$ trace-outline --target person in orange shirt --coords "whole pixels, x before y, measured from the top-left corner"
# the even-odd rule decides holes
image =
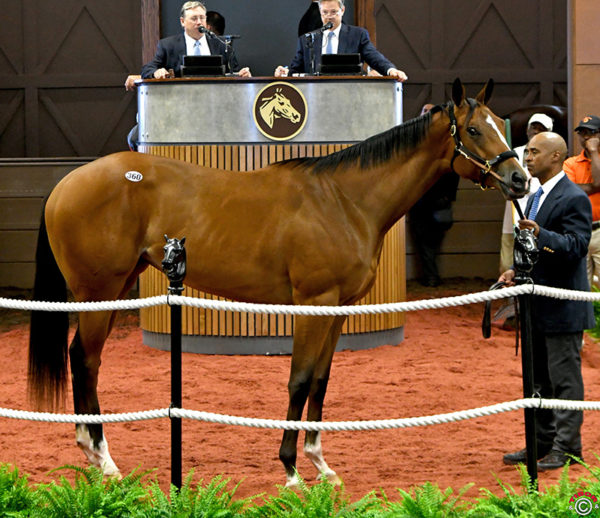
[[[587,268],[590,285],[594,284],[600,288],[600,162],[600,154],[599,150],[600,138],[600,117],[593,115],[586,115],[575,129],[583,149],[580,154],[569,158],[563,163],[563,168],[569,179],[576,183],[589,196],[592,207],[592,234],[587,259]]]

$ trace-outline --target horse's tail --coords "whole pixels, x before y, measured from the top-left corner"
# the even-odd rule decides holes
[[[28,374],[28,392],[30,400],[39,408],[54,409],[63,406],[67,379],[67,372],[69,316],[66,312],[31,311]],[[65,279],[58,266],[50,245],[45,220],[45,204],[44,202],[36,252],[36,268],[33,299],[39,301],[67,302],[67,288]]]

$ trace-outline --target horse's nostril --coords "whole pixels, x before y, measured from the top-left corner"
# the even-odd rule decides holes
[[[518,172],[519,171],[514,171],[511,175],[511,183],[516,187],[524,188],[526,181],[526,180],[522,173]]]

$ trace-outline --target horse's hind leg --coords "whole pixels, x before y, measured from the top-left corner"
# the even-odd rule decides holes
[[[323,404],[325,396],[334,352],[344,322],[346,318],[344,315],[336,318],[325,341],[324,345],[315,367],[309,394],[308,402],[307,421],[322,421],[322,416]],[[323,457],[321,441],[321,432],[317,431],[310,431],[306,433],[304,445],[304,451],[306,455],[311,461],[319,472],[319,478],[324,477],[331,482],[335,484],[341,483],[341,480],[335,472],[328,466]]]
[[[79,326],[70,347],[70,358],[75,414],[100,414],[97,392],[98,373],[101,361],[100,357],[104,343],[108,335],[114,319],[114,312],[103,312],[80,313]],[[109,454],[108,445],[103,433],[102,424],[77,424],[76,429],[76,438],[78,446],[82,449],[91,464],[101,469],[106,476],[119,476],[119,470]]]
[[[103,311],[101,312],[83,312],[79,314],[79,324],[76,334],[70,347],[70,359],[75,413],[80,414],[100,414],[100,410],[97,393],[98,376],[103,346],[112,328],[116,315],[116,311]],[[104,436],[102,424],[78,424],[76,428],[76,437],[77,443],[84,452],[91,464],[101,469],[106,476],[119,476],[119,470],[110,455],[107,442]],[[126,280],[118,279],[112,283],[107,283],[104,293],[95,293],[94,300],[112,300],[125,297],[142,271],[148,266],[140,260],[134,270]],[[89,300],[90,296],[81,298]]]
[[[320,317],[298,316],[295,322],[294,342],[289,383],[288,382],[289,402],[287,420],[298,421],[302,419],[302,413],[313,384],[313,375],[334,319],[330,317]],[[285,486],[292,487],[298,485],[298,478],[296,473],[297,447],[298,431],[290,430],[285,430],[283,436],[279,454],[280,459],[284,465],[287,481]]]

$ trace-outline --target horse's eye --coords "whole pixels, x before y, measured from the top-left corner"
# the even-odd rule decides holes
[[[475,136],[480,135],[479,131],[474,127],[468,127],[467,129],[467,133],[471,136]]]

